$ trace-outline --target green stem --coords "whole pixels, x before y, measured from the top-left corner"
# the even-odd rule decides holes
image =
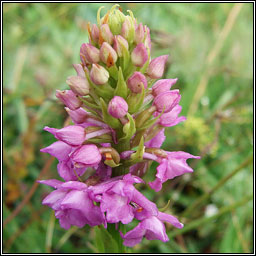
[[[55,221],[56,217],[55,219],[54,211],[52,211],[50,217],[47,229],[46,238],[46,251],[47,253],[51,253],[52,242],[54,229]]]
[[[231,178],[245,167],[250,164],[253,160],[253,156],[250,156],[241,164],[230,173],[219,181],[211,190],[204,194],[200,197],[193,203],[183,212],[182,217],[186,217],[187,216],[191,213],[203,202],[207,199],[216,191],[222,186]]]
[[[121,142],[123,143],[120,143],[116,144],[114,148],[120,153],[124,151],[130,150],[130,139],[129,141],[125,140],[123,141]]]
[[[130,141],[131,140],[127,141],[126,140],[121,143],[115,144],[114,147],[118,152],[119,154],[124,151],[130,150]],[[113,168],[112,169],[112,175],[113,177],[122,175],[126,173],[127,168],[124,167],[122,163],[120,166]]]
[[[201,226],[206,223],[211,221],[228,212],[232,211],[232,210],[244,205],[248,202],[253,199],[253,195],[251,195],[244,198],[244,199],[237,202],[228,206],[224,207],[221,208],[218,213],[210,217],[203,217],[191,222],[192,223],[187,224],[183,229],[176,230],[172,232],[169,236],[170,239],[178,235],[180,235],[200,226]]]
[[[120,237],[120,233],[119,231],[120,229],[122,233],[125,233],[125,225],[124,225],[120,222],[118,225],[117,230],[116,228],[116,224],[108,224],[107,231],[108,229],[108,231],[115,240],[117,242],[119,250],[119,253],[125,253],[125,246],[123,244],[123,240],[121,236]]]

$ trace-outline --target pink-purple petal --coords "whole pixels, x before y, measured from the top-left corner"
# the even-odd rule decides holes
[[[158,217],[158,219],[162,220],[160,221],[168,222],[177,228],[181,229],[181,227],[182,229],[184,225],[182,223],[181,224],[177,218],[169,214],[161,212],[159,212]]]
[[[156,148],[160,148],[165,140],[166,138],[166,136],[164,134],[164,129],[163,129],[158,133],[157,134],[157,135],[150,140],[148,141],[144,144],[146,147],[153,148],[153,147]]]
[[[60,161],[67,160],[72,149],[73,148],[69,145],[61,141],[56,141],[58,142],[55,142],[49,146],[40,150],[40,152],[48,153],[53,156],[57,158]]]
[[[54,179],[50,179],[48,180],[37,180],[37,182],[42,184],[50,186],[56,189],[57,188],[64,182]]]
[[[124,240],[123,244],[126,246],[131,247],[132,247],[141,242],[144,235],[145,235],[146,231],[141,227],[141,223],[139,223],[135,228],[129,231],[124,235],[122,235],[122,237]]]

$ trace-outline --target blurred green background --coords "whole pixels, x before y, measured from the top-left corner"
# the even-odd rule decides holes
[[[165,183],[161,192],[155,193],[142,186],[143,193],[161,208],[170,200],[170,204],[166,212],[176,215],[186,226],[181,230],[176,230],[167,224],[167,231],[170,241],[165,243],[143,239],[142,243],[134,247],[132,252],[147,253],[248,253],[253,251],[253,204],[252,200],[253,186],[252,158],[253,150],[253,3],[167,3],[163,4],[141,3],[120,3],[123,13],[128,9],[132,10],[139,21],[149,26],[153,43],[153,57],[163,54],[170,54],[165,76],[169,78],[180,78],[174,88],[179,88],[182,96],[182,114],[187,116],[188,121],[166,130],[167,139],[162,148],[171,151],[183,150],[203,157],[200,161],[192,161],[188,162],[195,170],[194,174],[184,175]],[[61,229],[49,208],[41,205],[41,200],[52,190],[46,186],[36,185],[35,181],[41,172],[40,179],[57,178],[56,166],[57,160],[52,161],[49,155],[38,152],[42,148],[55,141],[52,135],[42,130],[44,126],[61,128],[67,116],[62,105],[55,100],[55,90],[68,88],[65,82],[67,76],[75,74],[71,63],[79,63],[79,51],[81,43],[88,42],[86,27],[87,22],[96,23],[97,9],[103,4],[97,3],[3,3],[3,61],[4,67],[3,94],[3,158],[4,162],[3,185],[4,198],[3,215],[5,221],[3,244],[5,252],[12,253],[90,253],[95,252],[93,228],[86,227],[82,229],[73,228],[68,231]],[[150,175],[152,179],[157,165],[152,165]],[[105,3],[102,14],[113,5]]]

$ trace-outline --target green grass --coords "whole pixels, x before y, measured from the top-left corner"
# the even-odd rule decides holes
[[[252,161],[243,162],[253,155],[253,8],[252,3],[246,3],[241,6],[233,3],[184,3],[148,4],[129,3],[120,5],[124,11],[131,9],[137,19],[150,27],[153,40],[153,55],[170,54],[169,65],[165,76],[169,78],[180,78],[174,88],[179,88],[182,96],[181,104],[183,108],[182,114],[187,116],[188,120],[184,123],[166,130],[167,139],[164,144],[164,149],[171,151],[183,150],[203,157],[200,161],[189,162],[195,170],[194,174],[185,175],[165,183],[161,192],[157,193],[142,188],[146,196],[155,202],[159,208],[164,207],[170,198],[171,202],[167,212],[174,214],[185,224],[184,230],[178,231],[167,225],[167,232],[171,240],[167,243],[143,240],[141,244],[133,248],[132,252],[145,253],[246,253],[253,252],[253,207],[251,197],[253,190]],[[48,145],[54,141],[54,137],[42,130],[44,126],[60,128],[67,117],[62,105],[55,100],[55,90],[67,88],[65,83],[66,77],[75,73],[71,63],[79,63],[79,49],[81,44],[88,41],[86,22],[96,23],[96,11],[102,4],[72,3],[4,3],[3,14],[3,55],[4,70],[3,77],[4,171],[3,175],[4,197],[4,220],[18,206],[29,190],[48,159],[48,155],[40,153],[39,149]],[[70,230],[66,242],[63,237],[67,231],[61,229],[56,221],[50,248],[46,246],[47,229],[51,220],[51,210],[41,205],[42,198],[51,190],[45,186],[39,186],[28,203],[21,211],[4,229],[4,251],[10,253],[43,253],[47,252],[72,253],[93,253],[94,231],[88,227]],[[43,178],[57,178],[56,159]],[[217,184],[238,168],[236,173],[219,186]],[[155,174],[156,165],[152,165],[149,178]],[[204,200],[195,207],[191,208],[202,196]],[[208,212],[212,205],[218,210],[214,213]],[[215,54],[213,61],[207,61],[210,54]],[[231,25],[226,35],[221,31]],[[105,11],[113,5],[105,3]],[[189,214],[183,212],[190,207]],[[216,50],[216,42],[221,47]],[[210,193],[216,185],[217,189]]]

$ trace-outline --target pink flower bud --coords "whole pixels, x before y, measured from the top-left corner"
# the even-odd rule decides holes
[[[99,150],[96,145],[92,144],[88,144],[82,146],[77,149],[72,153],[71,158],[76,168],[84,167],[93,167],[97,166],[100,162],[102,157]]]
[[[165,65],[167,61],[168,57],[168,55],[164,55],[153,59],[150,63],[147,71],[147,75],[151,78],[153,79],[157,79],[161,78],[164,72]]]
[[[72,110],[66,107],[65,109],[71,118],[74,123],[77,124],[81,124],[85,122],[87,117],[88,117],[88,112],[86,111],[82,108],[81,107],[76,110]]]
[[[126,102],[123,98],[119,96],[116,96],[112,98],[113,99],[109,102],[108,109],[108,113],[112,116],[116,118],[121,118],[125,116],[127,114],[128,110],[128,104]]]
[[[136,44],[138,44],[142,43],[144,39],[145,31],[143,26],[141,22],[137,27],[135,31],[135,35],[134,40]]]
[[[163,92],[161,93],[154,99],[153,104],[157,109],[158,112],[162,112],[164,108],[164,113],[166,113],[170,111],[179,103],[181,96],[179,93],[179,90],[173,90],[171,91]]]
[[[78,109],[82,104],[82,101],[79,100],[78,96],[74,94],[71,90],[67,90],[59,91],[61,90],[56,90],[56,97],[60,99],[66,106],[72,110]]]
[[[92,40],[96,43],[98,43],[99,37],[99,29],[97,25],[95,24],[93,24],[91,30],[91,34]]]
[[[95,47],[87,43],[83,43],[80,49],[80,58],[83,64],[85,65],[89,63],[90,64],[94,63],[98,63],[100,60],[99,51],[100,50]]]
[[[145,76],[142,73],[138,72],[134,72],[133,74],[127,81],[128,88],[133,92],[136,93],[141,93],[142,89],[143,84],[145,89],[147,88],[147,80]]]
[[[128,44],[127,40],[120,35],[118,35],[114,37],[114,46],[113,46],[119,57],[122,57],[123,55],[124,48],[126,48],[128,50],[129,47]]]
[[[137,45],[132,52],[131,57],[132,62],[135,66],[140,67],[142,67],[148,59],[148,55],[147,50],[144,44],[142,43],[141,43]]]
[[[112,49],[111,45],[106,42],[104,42],[101,47],[100,50],[100,57],[103,62],[109,67],[113,66],[114,64],[117,60],[117,54],[113,48]]]
[[[104,84],[108,81],[109,77],[109,74],[107,70],[103,67],[97,64],[93,64],[90,73],[90,77],[93,82],[94,83],[98,85]]]
[[[152,93],[155,97],[161,93],[167,91],[169,91],[172,86],[176,83],[178,79],[177,78],[175,79],[162,79],[157,81],[152,87]]]
[[[85,77],[85,73],[82,65],[80,64],[73,64],[73,66],[76,71],[78,76]]]
[[[145,25],[144,30],[148,32],[147,33],[145,41],[145,46],[149,48],[151,51],[151,44],[150,29],[146,26]]]
[[[89,83],[85,77],[77,76],[71,76],[67,78],[66,82],[69,86],[72,91],[76,94],[82,96],[88,95],[89,94],[89,90],[90,86]]]
[[[110,44],[111,45],[112,45],[114,37],[110,29],[108,24],[102,24],[100,28],[100,36],[99,40],[101,45],[104,41]]]
[[[126,16],[124,21],[122,25],[121,33],[121,37],[122,35],[128,42],[132,42],[134,40],[135,28],[135,23],[132,17],[128,16]]]
[[[76,125],[71,125],[58,130],[57,131],[55,135],[57,139],[58,139],[72,146],[76,146],[80,145],[85,141],[85,137],[86,135],[85,130],[83,127]]]
[[[130,22],[126,19],[125,20],[123,23],[121,31],[121,34],[126,40],[128,37],[130,25]]]

